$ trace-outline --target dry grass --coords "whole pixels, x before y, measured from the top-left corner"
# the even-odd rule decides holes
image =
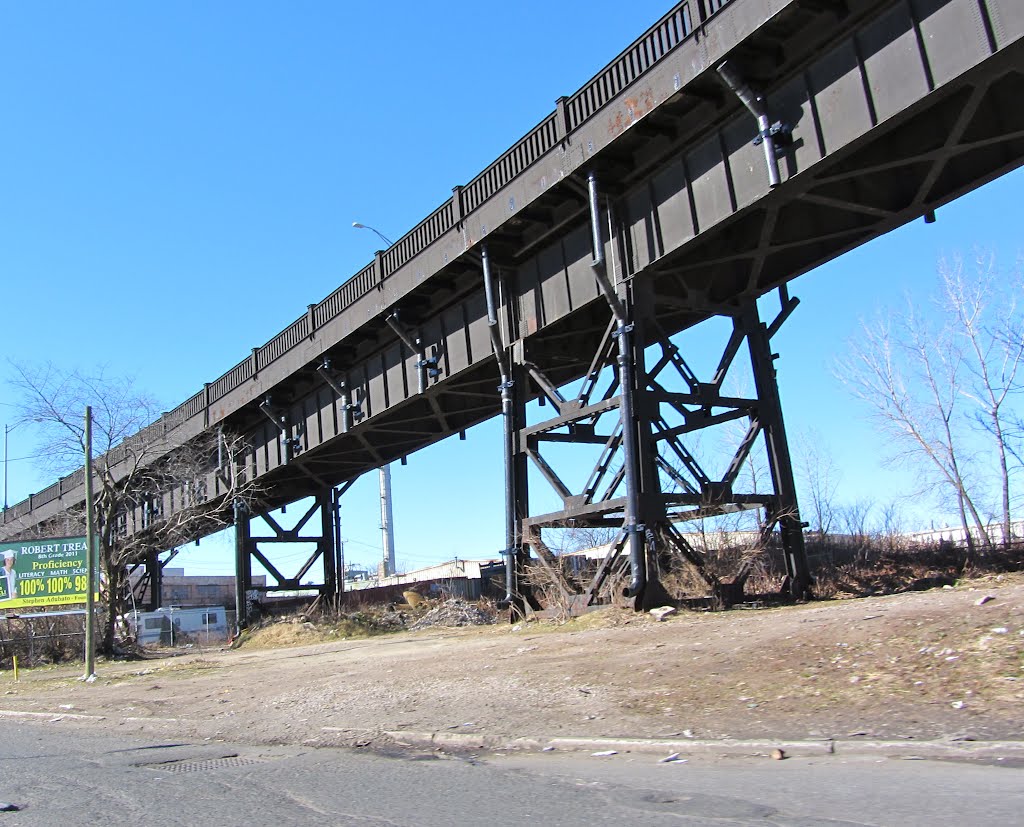
[[[304,621],[296,617],[280,619],[252,630],[243,637],[241,645],[248,649],[273,649],[350,639],[362,639],[387,633],[365,622],[346,618],[322,620],[316,623]]]
[[[417,605],[403,604],[388,604],[377,606],[363,606],[357,611],[348,614],[330,611],[312,616],[300,614],[279,618],[248,631],[236,645],[254,649],[270,649],[354,639],[360,639],[406,631],[418,621],[443,604],[437,600],[422,599]],[[471,605],[492,616],[495,611],[493,603],[485,600]]]

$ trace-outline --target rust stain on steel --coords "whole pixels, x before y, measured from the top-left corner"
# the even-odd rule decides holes
[[[608,119],[607,131],[609,136],[613,138],[621,134],[655,107],[655,96],[652,88],[648,88],[634,97],[629,97],[624,100],[623,109],[618,110],[613,116]]]

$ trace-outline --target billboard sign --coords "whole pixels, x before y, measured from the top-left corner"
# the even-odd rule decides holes
[[[0,611],[21,608],[85,603],[87,591],[86,537],[71,537],[0,543]]]

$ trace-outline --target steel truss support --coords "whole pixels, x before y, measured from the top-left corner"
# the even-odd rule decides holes
[[[164,559],[160,559],[160,550],[148,550],[143,559],[128,565],[126,582],[132,590],[134,605],[139,606],[145,604],[149,611],[154,611],[161,607],[162,599],[162,591],[163,569],[178,553],[178,549],[172,549]],[[135,576],[138,571],[140,576]]]
[[[536,564],[549,573],[563,597],[577,609],[603,599],[618,585],[639,611],[668,601],[662,582],[665,571],[690,568],[708,596],[721,606],[740,601],[755,556],[765,551],[778,525],[787,575],[785,591],[795,598],[807,597],[810,584],[796,495],[771,350],[771,339],[798,303],[780,289],[781,311],[769,326],[760,321],[756,301],[722,309],[732,322],[732,331],[712,378],[702,383],[658,323],[659,308],[654,279],[640,278],[614,284],[605,257],[602,221],[612,218],[601,206],[594,174],[589,179],[594,256],[592,269],[613,316],[574,398],[569,398],[528,355],[529,339],[505,349],[497,332],[491,333],[502,376],[503,409],[514,412],[506,418],[506,544],[521,559],[524,545],[536,554]],[[682,524],[753,509],[760,510],[759,528],[734,573],[711,572],[693,538],[701,535],[679,529]],[[566,573],[566,561],[550,551],[541,530],[568,527],[614,529],[615,538],[597,569],[585,582]],[[582,490],[573,491],[544,452],[551,443],[597,446],[599,455]],[[693,446],[696,437],[711,428],[743,420],[734,453],[721,474],[708,473]],[[562,501],[562,510],[531,516],[526,491],[526,465],[530,461]],[[740,474],[762,434],[772,483],[771,491],[740,491]],[[726,395],[724,383],[745,341],[756,393],[750,398]],[[554,417],[526,427],[522,400],[538,394],[555,408]],[[510,553],[507,579],[510,596],[536,603]],[[494,309],[490,267],[485,255],[485,283]],[[498,331],[497,316],[492,312],[492,331]]]
[[[235,503],[235,542],[237,631],[245,628],[256,619],[260,594],[300,590],[316,590],[322,600],[339,601],[342,592],[343,578],[340,550],[339,504],[340,496],[352,483],[348,483],[340,489],[326,489],[318,493],[294,526],[285,529],[270,513],[254,514],[248,512],[242,503]],[[286,576],[271,558],[275,556],[271,549],[299,545],[316,544],[294,575]],[[254,558],[268,574],[268,584],[254,585],[252,572]],[[257,517],[271,530],[269,535],[253,536],[252,523]],[[322,569],[322,582],[312,583],[308,580],[309,572],[319,561]]]

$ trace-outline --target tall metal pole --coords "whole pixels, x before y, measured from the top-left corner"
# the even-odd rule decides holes
[[[384,465],[380,470],[381,526],[382,534],[384,577],[395,574],[396,564],[391,489],[390,465]]]
[[[5,516],[8,509],[8,436],[10,429],[9,425],[5,423],[4,430],[4,489],[3,510]]]
[[[384,576],[389,576],[395,573],[394,535],[393,526],[390,466],[386,465],[380,469],[379,476],[381,503],[381,522],[383,549],[383,556]],[[369,230],[375,234],[389,247],[393,246],[393,242],[386,236],[374,227],[355,221],[352,224],[353,228]],[[420,372],[420,392],[423,393],[423,368]]]
[[[85,406],[84,442],[86,519],[86,590],[85,669],[83,679],[90,682],[95,676],[95,602],[96,580],[96,544],[93,493],[92,448],[92,415],[91,406]]]

